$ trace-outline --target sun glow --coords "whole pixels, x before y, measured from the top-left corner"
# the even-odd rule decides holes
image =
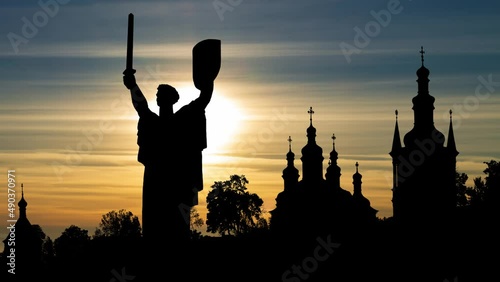
[[[214,91],[212,100],[206,109],[207,125],[207,144],[206,154],[220,154],[225,153],[229,144],[234,141],[234,139],[240,128],[241,122],[244,116],[242,110],[235,102],[228,98],[218,91]]]

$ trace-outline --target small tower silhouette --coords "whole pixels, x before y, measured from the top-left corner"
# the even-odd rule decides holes
[[[337,163],[338,158],[338,154],[335,147],[335,142],[336,138],[334,133],[331,138],[332,138],[333,142],[333,148],[330,154],[329,166],[327,168],[325,176],[328,188],[338,189],[340,188],[340,184],[341,170]]]
[[[2,259],[2,270],[6,272],[8,270],[3,269],[10,260],[11,249],[13,249],[15,253],[15,275],[16,279],[21,279],[16,281],[30,281],[27,279],[33,279],[36,275],[40,275],[41,271],[42,239],[27,217],[27,206],[28,204],[24,197],[24,185],[21,183],[21,198],[18,203],[19,211],[19,216],[14,225],[15,235],[12,239],[10,231],[9,233],[4,241],[4,251]]]
[[[377,210],[371,207],[371,203],[362,193],[362,187],[361,189],[362,181],[362,176],[358,170],[359,165],[357,161],[355,165],[356,167],[356,171],[353,175],[353,200],[355,212],[355,216],[357,223],[365,224],[372,223],[376,221],[376,216]]]
[[[453,128],[452,117],[453,112],[450,108],[449,115],[450,113],[450,119],[448,135],[447,147],[450,152],[451,155],[456,157],[459,153],[457,150],[455,140]]]
[[[305,182],[312,182],[317,183],[323,179],[323,163],[324,158],[322,154],[323,152],[321,147],[316,144],[316,129],[312,123],[312,117],[315,112],[313,110],[311,106],[308,111],[310,118],[310,124],[307,130],[307,137],[308,141],[306,145],[301,149],[302,155],[301,159],[302,163],[302,172],[303,178],[301,179]]]
[[[291,145],[292,141],[292,140],[290,135],[288,139],[289,145],[289,150],[286,156],[287,162],[287,166],[283,171],[282,177],[284,181],[284,187],[285,191],[287,191],[296,188],[298,182],[299,176],[299,172],[297,168],[295,168],[294,163],[295,155],[292,151]]]
[[[24,186],[22,182],[21,187],[21,199],[18,204],[19,208],[19,217],[18,222],[25,222],[31,226],[28,219],[27,220],[26,209],[27,205],[28,205],[25,199],[24,198]]]
[[[356,171],[353,175],[353,185],[354,187],[353,192],[353,196],[358,197],[362,197],[361,187],[362,181],[361,182],[362,176],[358,170],[359,165],[357,161],[355,165],[356,167]]]
[[[398,192],[399,194],[398,187],[398,162],[397,158],[401,152],[402,146],[399,129],[398,122],[398,110],[395,110],[395,126],[391,152],[389,153],[393,160],[392,162],[393,168],[393,187],[392,185],[393,198],[391,199],[393,206],[394,214],[398,214],[399,210]],[[396,202],[395,200],[396,197]]]

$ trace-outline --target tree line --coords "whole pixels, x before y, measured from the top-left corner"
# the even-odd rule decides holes
[[[249,192],[247,186],[249,182],[245,175],[231,175],[228,180],[214,182],[207,196],[207,214],[205,222],[200,216],[195,207],[191,209],[190,223],[193,240],[203,237],[199,229],[206,225],[206,232],[223,236],[241,236],[255,232],[269,230],[269,221],[263,216],[266,212],[262,207],[263,201],[257,194]],[[59,237],[53,241],[50,237],[45,234],[39,225],[32,226],[39,233],[42,241],[42,253],[45,260],[50,259],[55,256],[70,258],[80,255],[86,250],[90,241],[105,238],[128,239],[139,239],[142,235],[139,218],[130,211],[123,209],[117,211],[113,210],[103,215],[93,235],[90,235],[88,230],[72,225],[65,229]],[[457,209],[468,215],[498,215],[500,204],[500,162],[492,160],[488,162],[482,162],[487,165],[483,172],[485,177],[478,176],[473,179],[473,186],[467,186],[468,174],[456,171]]]
[[[42,254],[41,260],[45,274],[40,276],[55,279],[70,279],[83,282],[96,277],[104,277],[105,281],[111,281],[113,277],[111,273],[123,273],[126,266],[126,273],[141,273],[142,261],[145,255],[142,240],[142,228],[138,217],[126,209],[119,209],[103,214],[98,225],[92,234],[87,230],[75,225],[69,225],[55,241],[45,234],[39,225],[33,225],[33,229],[40,235]],[[243,246],[253,250],[259,249],[258,244],[264,244],[267,235],[271,233],[271,227],[265,216],[266,212],[262,207],[263,201],[258,195],[249,191],[247,187],[249,182],[245,175],[230,175],[228,180],[214,182],[207,196],[207,213],[205,221],[194,207],[190,211],[190,227],[193,242],[200,242],[196,246],[203,248],[210,255],[216,255],[223,241],[213,241],[213,236],[204,236],[199,230],[206,225],[206,232],[230,239],[228,244],[239,238],[259,238],[259,240],[244,240]],[[474,177],[472,186],[467,186],[468,177],[466,173],[456,171],[457,218],[462,230],[461,234],[469,234],[475,236],[500,217],[500,162],[492,160],[485,163],[484,176]],[[378,219],[381,230],[391,227],[391,218]],[[167,221],[157,223],[167,225]],[[73,277],[77,273],[81,277]],[[167,233],[164,240],[168,240]],[[371,242],[378,240],[373,238]]]

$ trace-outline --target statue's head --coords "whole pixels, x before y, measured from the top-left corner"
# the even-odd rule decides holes
[[[158,90],[156,95],[157,97],[157,103],[160,108],[163,104],[164,105],[166,106],[175,104],[179,99],[179,95],[176,89],[173,87],[167,84],[160,84],[157,89]]]

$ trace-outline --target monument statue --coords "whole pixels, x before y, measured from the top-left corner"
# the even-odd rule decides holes
[[[127,59],[126,68],[123,72],[123,83],[130,92],[133,105],[139,116],[137,129],[138,159],[144,166],[143,184],[142,219],[143,236],[146,242],[159,242],[168,238],[176,242],[188,240],[190,236],[190,223],[189,212],[190,208],[198,204],[198,192],[203,189],[202,157],[202,151],[207,147],[205,110],[211,99],[214,87],[214,81],[219,72],[221,64],[221,41],[217,39],[206,39],[196,43],[192,51],[192,73],[194,85],[200,92],[200,96],[174,113],[173,106],[179,99],[179,94],[173,86],[166,84],[160,84],[157,89],[156,100],[159,110],[159,115],[149,109],[147,100],[137,84],[135,77],[136,70],[132,67],[133,45],[133,14],[130,14],[127,48]],[[166,237],[165,231],[169,233]]]

